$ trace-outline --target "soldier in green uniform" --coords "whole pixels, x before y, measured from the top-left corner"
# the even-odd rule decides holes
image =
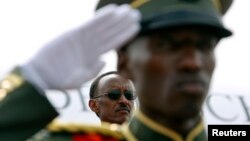
[[[93,141],[98,140],[133,140],[150,141],[154,140],[161,141],[202,141],[207,140],[206,138],[204,126],[200,112],[203,102],[207,94],[213,71],[215,64],[214,51],[215,47],[222,38],[230,36],[232,33],[223,26],[221,19],[221,13],[224,13],[230,5],[230,1],[194,0],[101,0],[97,7],[99,8],[112,3],[119,4],[129,3],[135,8],[139,10],[142,15],[141,23],[141,31],[137,37],[125,46],[118,50],[118,70],[121,74],[134,80],[140,104],[139,110],[137,110],[130,123],[120,126],[113,124],[107,126],[99,127],[75,124],[52,124],[47,128],[51,131],[40,139],[35,140],[52,141],[78,141],[89,140]]]
[[[204,100],[206,98],[216,61],[214,55],[214,51],[220,40],[231,35],[231,31],[225,28],[221,20],[221,12],[217,9],[222,5],[218,5],[219,1],[205,0],[139,0],[137,1],[130,1],[133,7],[137,8],[142,13],[141,28],[141,32],[135,39],[122,48],[118,50],[118,70],[121,74],[130,78],[134,81],[140,105],[139,110],[137,110],[134,117],[128,125],[124,125],[122,129],[123,133],[128,140],[150,141],[154,140],[161,141],[203,141],[207,140],[201,111]],[[98,5],[97,9],[109,3],[116,3],[120,4],[129,1],[123,0],[101,0]]]

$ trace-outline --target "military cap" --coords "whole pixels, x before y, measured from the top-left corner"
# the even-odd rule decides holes
[[[203,27],[207,29],[211,32],[216,35],[220,38],[231,36],[232,32],[226,28],[224,26],[222,22],[222,15],[226,13],[229,7],[231,6],[232,0],[100,0],[98,4],[96,10],[108,4],[119,4],[117,5],[125,4],[129,4],[133,7],[139,10],[142,16],[141,25],[141,35],[158,29],[179,27],[186,26],[196,26]]]

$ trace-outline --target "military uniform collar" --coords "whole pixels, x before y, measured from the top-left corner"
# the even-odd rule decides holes
[[[188,135],[185,139],[178,133],[166,127],[165,127],[154,121],[148,117],[139,110],[137,110],[134,117],[128,126],[123,129],[123,133],[126,135],[129,140],[134,140],[134,141],[138,140],[138,141],[143,139],[143,141],[151,140],[155,140],[160,141],[160,140],[169,141],[203,141],[207,140],[206,137],[204,126],[203,122],[201,121],[194,129],[190,131]]]

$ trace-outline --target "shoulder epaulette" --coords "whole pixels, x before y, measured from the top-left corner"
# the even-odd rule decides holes
[[[7,95],[7,94],[11,92],[21,85],[24,81],[23,77],[20,74],[18,68],[15,69],[1,80],[0,83],[0,101],[4,99]]]
[[[120,140],[124,138],[121,131],[121,126],[117,124],[104,123],[101,125],[88,124],[70,123],[63,123],[56,120],[47,126],[47,129],[51,132],[66,132],[74,134],[75,133],[84,133],[89,134],[94,133],[106,136],[110,136]]]

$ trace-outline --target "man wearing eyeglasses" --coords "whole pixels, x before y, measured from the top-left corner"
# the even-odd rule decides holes
[[[132,111],[134,107],[134,101],[136,97],[135,93],[135,89],[133,84],[132,81],[119,75],[117,72],[109,72],[101,75],[95,79],[91,85],[90,90],[90,94],[89,106],[93,112],[95,112],[102,122],[105,122],[121,124],[128,120],[129,120],[130,117],[132,113]]]

